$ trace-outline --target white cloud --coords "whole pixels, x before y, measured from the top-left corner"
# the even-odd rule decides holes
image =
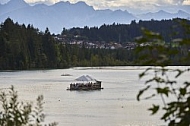
[[[132,7],[139,7],[141,8],[142,6],[142,5],[146,7],[148,5],[170,5],[168,4],[172,5],[189,4],[190,4],[190,0],[24,0],[29,3],[42,2],[49,3],[53,4],[58,2],[61,1],[68,1],[72,3],[75,3],[79,1],[84,1],[89,4],[89,5],[94,6],[97,8],[108,7],[106,8],[111,7],[117,7],[121,6]],[[0,0],[0,3],[5,3],[9,1],[10,0]],[[140,5],[141,5],[141,6],[137,6]]]
[[[28,3],[33,3],[41,1],[39,2],[41,2],[53,4],[59,2],[61,0],[26,0],[24,1]]]
[[[7,0],[0,0],[0,3],[3,4],[7,3],[9,1]]]
[[[146,5],[147,3],[152,4],[158,4],[162,5],[167,4],[172,4],[172,5],[176,4],[189,3],[190,0],[92,0],[94,1],[90,0],[67,0],[71,2],[71,3],[75,3],[79,1],[86,1],[84,2],[94,5],[96,5],[98,9],[99,8],[98,6],[102,7],[105,6],[110,7],[118,6],[122,6],[137,5],[135,6],[139,5],[139,3],[143,5]],[[31,3],[37,2],[41,1],[44,2],[53,3],[51,4],[61,1],[68,1],[66,0],[25,0],[26,2]],[[5,0],[0,0],[3,1],[7,1]]]
[[[56,3],[60,1],[68,1],[72,3],[75,3],[79,1],[83,1],[87,3],[88,5],[92,6],[96,9],[114,9],[112,10],[119,9],[133,11],[138,10],[139,12],[144,11],[144,12],[153,11],[157,11],[161,8],[166,8],[170,6],[186,5],[190,5],[190,0],[24,0],[29,3],[42,2],[48,4],[52,4]],[[8,0],[0,0],[0,3],[4,3],[10,1]]]
[[[100,9],[104,8],[102,9],[110,8],[115,10],[116,9],[128,10],[132,10],[135,11],[133,10],[146,11],[156,11],[156,7],[161,5],[161,3],[159,3],[155,0],[150,1],[146,0],[107,0],[98,2],[91,1],[87,1],[88,4],[91,5],[96,9]]]
[[[185,5],[190,5],[190,0],[184,0],[182,4]]]

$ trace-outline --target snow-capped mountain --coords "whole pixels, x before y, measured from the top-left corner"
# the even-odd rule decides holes
[[[44,31],[47,26],[51,32],[54,33],[61,33],[62,29],[65,28],[79,27],[90,26],[88,27],[95,26],[100,26],[104,24],[111,24],[116,23],[125,24],[129,23],[133,20],[143,20],[156,19],[154,20],[167,19],[177,17],[186,18],[190,17],[190,14],[185,12],[181,10],[174,14],[169,13],[164,11],[160,11],[155,13],[150,13],[139,15],[134,15],[130,13],[127,11],[117,10],[115,11],[107,9],[105,10],[96,10],[91,6],[88,5],[84,2],[80,2],[73,4],[69,2],[64,2],[62,1],[52,5],[46,5],[42,3],[36,4],[32,6],[27,3],[23,0],[10,0],[8,3],[4,4],[0,4],[0,22],[4,22],[5,19],[9,17],[15,21],[21,24],[23,23],[26,25],[31,24],[35,27],[40,29]]]

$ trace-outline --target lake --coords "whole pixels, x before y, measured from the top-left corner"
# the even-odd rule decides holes
[[[138,102],[136,99],[139,90],[144,87],[143,80],[139,80],[138,75],[145,69],[142,67],[97,67],[93,68],[85,67],[78,67],[78,68],[47,70],[16,71],[0,72],[0,83],[1,89],[5,89],[13,85],[18,92],[19,100],[30,102],[31,101],[35,102],[38,95],[43,95],[45,104],[44,105],[44,111],[46,115],[46,120],[44,121],[48,123],[54,121],[59,123],[58,126],[125,126],[160,126],[165,123],[159,120],[159,114],[154,116],[150,116],[150,112],[146,110],[154,103],[158,103],[161,102],[160,99],[155,99],[146,101],[142,101]],[[103,90],[91,91],[68,91],[66,90],[70,83],[74,82],[74,79],[82,75],[90,75],[98,80],[102,81]],[[63,74],[69,74],[72,76],[60,76]]]

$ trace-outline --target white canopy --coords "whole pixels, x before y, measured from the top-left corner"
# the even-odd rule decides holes
[[[77,81],[89,81],[87,82],[91,81],[95,81],[97,80],[88,75],[84,75],[82,76],[81,76],[75,79]]]

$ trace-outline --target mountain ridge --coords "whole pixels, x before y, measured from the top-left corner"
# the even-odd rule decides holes
[[[175,13],[171,13],[161,10],[159,11],[154,13],[150,12],[145,14],[138,15],[136,16],[140,19],[147,20],[155,19],[158,20],[167,19],[178,18],[176,17],[182,18],[186,18],[190,17],[190,14],[182,10],[177,10],[179,11]]]
[[[8,3],[4,4],[0,4],[0,22],[3,22],[6,18],[10,17],[11,18],[15,21],[19,23],[22,23],[26,25],[31,24],[35,27],[37,27],[41,30],[45,30],[47,26],[51,32],[56,33],[61,33],[62,29],[65,28],[79,27],[90,26],[88,27],[100,26],[103,24],[114,24],[112,23],[127,24],[129,23],[133,20],[147,20],[156,19],[154,20],[170,19],[178,17],[181,18],[189,18],[190,14],[182,10],[180,10],[176,13],[171,13],[161,10],[157,12],[153,13],[149,13],[138,15],[136,15],[132,13],[130,13],[126,10],[112,10],[108,9],[102,10],[96,10],[91,6],[88,5],[84,2],[80,1],[74,4],[73,4],[69,2],[65,2],[61,1],[52,5],[47,5],[42,3],[40,4],[36,4],[32,6],[27,3],[23,0],[10,0]]]
[[[20,9],[30,7],[29,3],[28,5],[24,0],[11,0],[7,3],[3,4],[0,5],[1,6],[0,11],[0,15],[14,11]]]

